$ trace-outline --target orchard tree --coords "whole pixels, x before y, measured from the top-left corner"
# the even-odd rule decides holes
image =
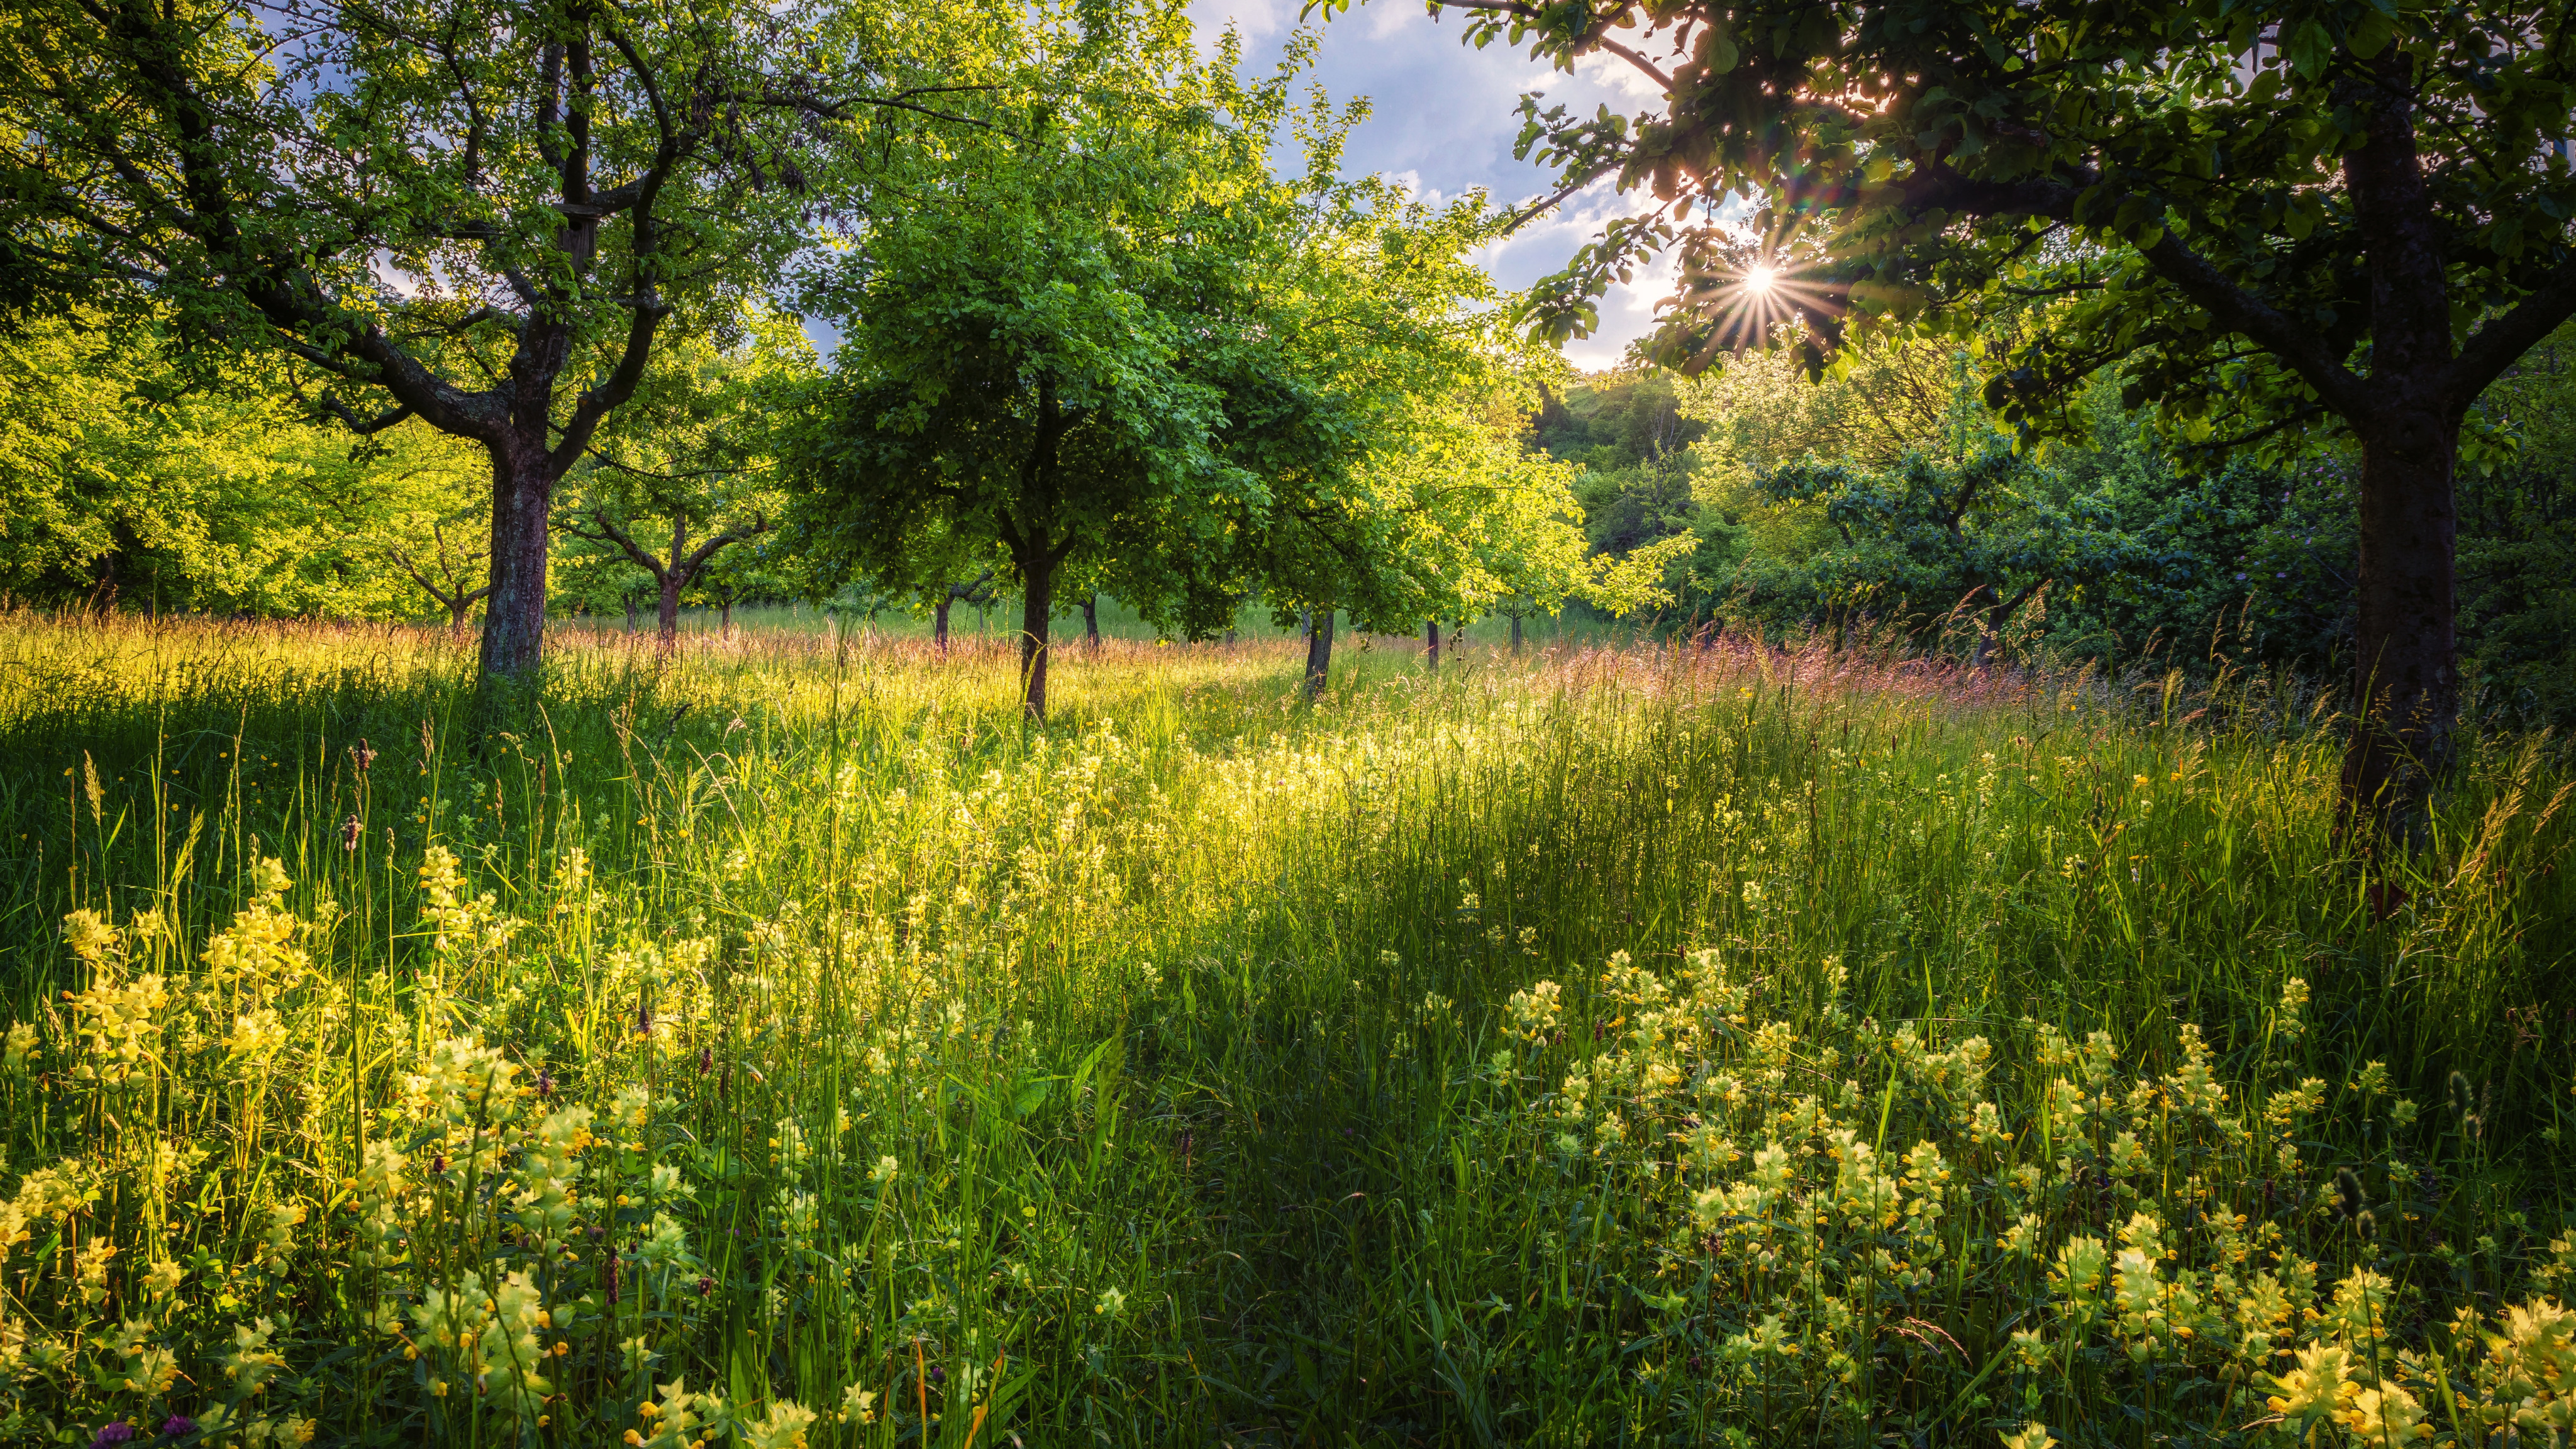
[[[1563,69],[1601,53],[1647,76],[1663,99],[1636,115],[1581,115],[1528,98],[1520,147],[1558,170],[1568,193],[1605,176],[1649,199],[1640,214],[1614,222],[1536,297],[1536,325],[1556,337],[1591,328],[1597,298],[1660,249],[1678,253],[1679,295],[1649,350],[1666,363],[1703,368],[1797,316],[1819,363],[1848,333],[1898,321],[1964,326],[1986,308],[2024,307],[2026,340],[1987,380],[1988,397],[2014,422],[2043,429],[2085,376],[2107,369],[2191,438],[2222,445],[2340,432],[2360,451],[2355,718],[2342,778],[2346,816],[2417,834],[2429,789],[2451,760],[2458,707],[2454,473],[2471,404],[2518,358],[2576,312],[2575,182],[2565,153],[2576,83],[2564,8],[2525,3],[2396,6],[2383,0],[2294,0],[2267,6],[2065,0],[1581,0],[1434,0],[1469,15],[1471,43],[1507,37]]]
[[[365,435],[414,419],[481,446],[491,467],[490,591],[480,660],[487,678],[529,678],[541,660],[550,518],[557,484],[643,380],[666,321],[702,322],[771,278],[828,205],[848,205],[846,155],[900,151],[906,134],[974,103],[985,33],[1008,23],[959,8],[908,15],[900,43],[863,8],[818,0],[612,5],[600,0],[322,0],[309,6],[276,0],[29,0],[12,7],[0,77],[0,306],[46,309],[80,299],[163,325],[210,357],[245,350],[281,352],[329,381],[309,403]]]
[[[933,593],[959,581],[980,551],[1020,596],[1022,674],[1027,715],[1043,719],[1056,588],[1069,566],[1176,633],[1219,628],[1241,589],[1210,561],[1232,556],[1237,504],[1266,489],[1239,444],[1278,408],[1304,406],[1265,374],[1276,344],[1262,290],[1293,241],[1294,198],[1268,174],[1268,141],[1284,113],[1288,73],[1257,87],[1237,83],[1232,38],[1213,62],[1196,59],[1183,10],[1159,3],[1127,12],[1101,4],[1050,17],[1061,95],[1024,134],[998,131],[960,139],[954,166],[857,240],[818,299],[849,336],[790,449],[799,495],[795,544],[858,574]]]
[[[573,475],[578,495],[561,514],[561,530],[614,551],[650,578],[656,599],[657,639],[663,653],[676,649],[678,613],[683,594],[716,580],[724,550],[770,531],[778,511],[766,419],[815,370],[812,345],[792,318],[765,307],[747,309],[729,347],[721,336],[683,338],[657,356],[635,398],[604,427]]]

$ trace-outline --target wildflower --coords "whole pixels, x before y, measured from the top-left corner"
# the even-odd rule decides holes
[[[873,1422],[876,1393],[855,1383],[846,1388],[840,1413],[845,1421],[865,1425]]]
[[[891,1155],[881,1155],[870,1174],[871,1179],[881,1188],[889,1186],[896,1177],[899,1171],[898,1159]]]
[[[119,944],[118,931],[94,910],[84,909],[71,912],[64,917],[63,932],[66,943],[79,958],[94,965],[103,963]]]
[[[346,818],[340,828],[341,843],[345,852],[353,853],[358,847],[363,831],[363,823],[360,817],[353,813]]]
[[[790,1401],[781,1400],[775,1403],[768,1414],[758,1421],[741,1426],[744,1449],[799,1449],[805,1442],[805,1431],[817,1417],[814,1412]]]
[[[1095,1314],[1118,1316],[1123,1315],[1125,1304],[1125,1296],[1122,1290],[1114,1287],[1103,1290],[1095,1306]]]
[[[2390,1379],[2382,1379],[2377,1387],[2364,1389],[2353,1397],[2351,1408],[2335,1417],[2369,1449],[2394,1449],[2431,1440],[2434,1429],[2424,1421],[2423,1407],[2410,1392]]]
[[[185,1278],[185,1270],[175,1263],[166,1259],[154,1262],[144,1275],[144,1285],[148,1294],[155,1299],[170,1297]]]
[[[2044,1424],[2033,1420],[2015,1434],[2002,1436],[2003,1449],[2052,1449],[2060,1442],[2050,1435]]]
[[[2292,977],[2286,981],[2280,998],[2275,1028],[2287,1039],[2297,1040],[2305,1030],[2303,1011],[2309,999],[2309,988],[2304,978]]]
[[[2316,1425],[2339,1411],[2362,1390],[2350,1377],[2353,1366],[2349,1352],[2341,1346],[2318,1344],[2297,1350],[2295,1366],[2281,1375],[2266,1375],[2279,1392],[2266,1399],[2268,1409],[2281,1416],[2283,1428],[2294,1438],[2303,1438]]]
[[[0,1069],[13,1076],[22,1076],[28,1071],[28,1059],[36,1044],[36,1035],[34,1027],[25,1023],[13,1023],[0,1041]]]

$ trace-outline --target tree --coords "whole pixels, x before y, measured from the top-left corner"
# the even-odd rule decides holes
[[[2179,431],[2203,439],[2282,442],[2317,424],[2349,435],[2360,451],[2355,716],[2342,779],[2347,817],[2411,831],[2450,754],[2458,706],[2454,476],[2463,421],[2490,382],[2576,311],[2575,183],[2561,146],[2576,99],[2562,12],[2528,5],[2394,6],[2367,0],[2304,0],[2268,7],[2040,0],[1767,0],[1543,5],[1520,0],[1436,0],[1469,13],[1472,43],[1508,36],[1564,69],[1601,52],[1651,78],[1664,102],[1646,114],[1581,116],[1528,99],[1521,141],[1575,189],[1605,175],[1654,198],[1644,214],[1616,221],[1535,299],[1536,325],[1558,337],[1591,327],[1595,298],[1659,248],[1679,252],[1679,296],[1649,350],[1662,361],[1702,368],[1801,316],[1817,360],[1848,334],[1897,321],[1963,326],[1986,307],[2026,308],[2022,342],[1987,381],[1988,394],[2016,424],[2048,428],[2081,379],[2108,368]],[[1728,221],[1734,197],[1754,200],[1749,228]]]
[[[1069,562],[1165,627],[1195,633],[1228,613],[1238,587],[1209,561],[1231,557],[1234,504],[1263,497],[1265,481],[1238,444],[1304,398],[1285,397],[1264,366],[1275,349],[1261,287],[1294,236],[1281,224],[1294,203],[1268,175],[1267,142],[1285,107],[1286,75],[1258,88],[1236,82],[1232,41],[1212,64],[1191,54],[1186,13],[1167,5],[1125,13],[1095,5],[1058,24],[1065,83],[1040,135],[983,134],[961,141],[960,163],[919,206],[870,228],[821,295],[849,329],[836,372],[819,390],[797,447],[799,544],[858,573],[935,589],[958,578],[958,549],[1003,568],[1022,599],[1021,650],[1026,712],[1043,719],[1056,588]]]
[[[767,418],[785,395],[814,372],[813,347],[792,319],[763,307],[746,311],[741,342],[726,348],[714,337],[685,339],[658,356],[634,398],[603,431],[573,475],[580,494],[559,525],[565,532],[612,548],[652,579],[659,643],[665,654],[675,649],[681,595],[715,576],[721,551],[769,531],[778,511],[766,438]],[[667,553],[657,552],[648,533],[669,538]]]
[[[396,545],[388,548],[387,554],[404,575],[447,612],[451,631],[462,637],[471,607],[491,593],[487,555],[478,550],[468,550],[461,540],[450,540],[449,527],[470,520],[471,510],[429,520],[431,548],[422,552]]]
[[[81,299],[164,322],[204,353],[274,348],[324,381],[311,406],[370,436],[414,417],[485,450],[491,473],[490,591],[480,660],[487,677],[527,677],[540,662],[554,486],[642,381],[666,319],[718,316],[810,236],[827,139],[900,145],[899,131],[943,114],[982,56],[970,11],[922,16],[887,59],[863,13],[816,3],[617,7],[591,0],[504,6],[485,0],[325,0],[313,7],[249,0],[154,6],[146,0],[31,0],[15,8],[0,68],[0,301],[43,308]]]
[[[247,367],[234,365],[192,378],[149,326],[112,334],[89,316],[34,319],[0,341],[0,594],[46,604],[387,618],[416,613],[386,559],[436,551],[441,520],[473,509],[469,470],[453,441],[415,424],[388,430],[354,448],[344,430],[310,424]]]

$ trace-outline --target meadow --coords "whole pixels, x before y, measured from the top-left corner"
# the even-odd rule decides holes
[[[1344,648],[1323,699],[1302,699],[1296,641],[1061,648],[1050,722],[1022,724],[1008,646],[745,624],[663,660],[619,631],[559,631],[543,693],[500,719],[476,702],[470,642],[411,628],[60,621],[19,613],[0,635],[0,1443],[781,1446],[2431,1443],[2556,1442],[2576,1421],[2576,1319],[2556,1305],[2576,1267],[2576,881],[2565,757],[2548,739],[2492,738],[2469,752],[2420,854],[2366,861],[2334,838],[2337,722],[2287,681],[1948,670],[1877,647],[1470,647],[1427,673],[1416,649]]]

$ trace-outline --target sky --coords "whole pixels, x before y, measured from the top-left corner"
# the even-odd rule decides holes
[[[1316,63],[1304,79],[1324,87],[1335,102],[1366,96],[1373,113],[1351,136],[1344,167],[1351,174],[1378,172],[1408,183],[1424,198],[1438,202],[1482,186],[1498,206],[1518,204],[1554,191],[1549,171],[1511,156],[1519,126],[1518,97],[1534,89],[1587,113],[1603,101],[1627,112],[1661,99],[1651,84],[1615,57],[1592,57],[1570,76],[1497,41],[1480,52],[1461,43],[1464,18],[1454,13],[1434,21],[1419,0],[1368,0],[1331,19],[1305,22],[1323,36]],[[1488,248],[1481,259],[1501,284],[1517,289],[1561,268],[1609,217],[1626,214],[1631,205],[1603,182]],[[1244,36],[1247,74],[1267,74],[1300,24],[1301,0],[1191,0],[1201,46],[1210,50],[1229,22]],[[1595,369],[1617,364],[1629,342],[1650,329],[1653,303],[1668,292],[1669,270],[1660,264],[1601,299],[1599,330],[1590,338],[1566,342],[1563,354],[1578,368]]]

